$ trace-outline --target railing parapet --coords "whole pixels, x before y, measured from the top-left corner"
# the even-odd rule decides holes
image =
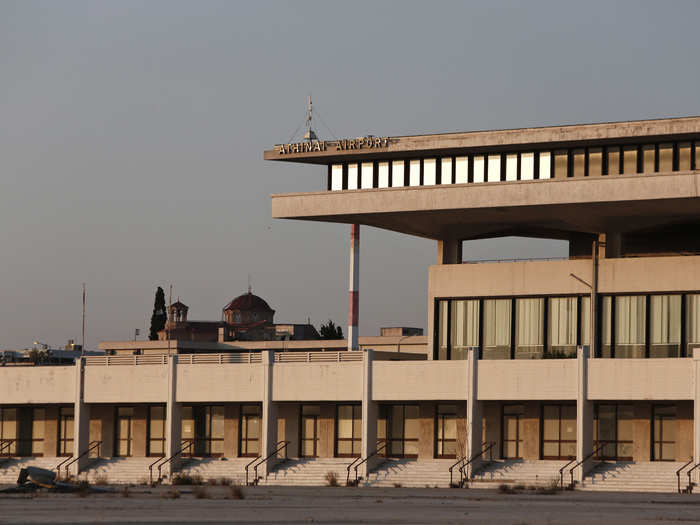
[[[358,458],[354,461],[347,467],[349,474],[349,468],[354,467],[355,478],[354,481],[354,486],[358,486],[360,478],[358,474],[358,470],[360,466],[368,462],[369,459],[378,455],[382,451],[386,449],[388,445],[388,441],[384,440],[378,440],[378,445],[375,451],[370,454],[364,459]],[[349,480],[349,476],[348,475],[348,481],[345,483],[348,484]],[[357,463],[357,459],[361,460]]]
[[[362,362],[364,353],[356,351],[307,351],[305,352],[274,352],[274,362],[279,363],[299,363],[322,362]]]
[[[162,480],[162,467],[172,462],[174,459],[183,454],[184,450],[189,449],[190,456],[192,453],[192,448],[194,445],[195,439],[186,438],[186,439],[181,440],[181,448],[178,450],[169,457],[163,456],[158,459],[149,465],[149,480],[151,485],[153,485],[153,468],[157,466],[158,472],[158,481]]]
[[[687,462],[676,471],[677,481],[678,488],[677,486],[678,493],[681,493],[680,478],[681,472],[691,464],[693,463],[694,459],[695,458],[691,457],[688,462]],[[689,478],[689,483],[687,489],[688,492],[692,492],[692,487],[690,483],[690,479]]]
[[[103,441],[99,440],[95,440],[90,442],[87,449],[77,457],[70,456],[57,465],[56,469],[58,478],[60,478],[61,472],[62,467],[65,471],[67,477],[69,473],[69,467],[74,463],[78,461],[83,457],[91,452],[95,449],[97,449],[97,455],[100,456],[100,447]]]
[[[283,450],[284,450],[285,455],[284,459],[287,460],[287,447],[291,441],[279,441],[276,445],[276,449],[270,454],[266,457],[258,456],[257,458],[246,465],[246,485],[253,484],[253,485],[257,484],[258,480],[258,467],[264,464],[270,459],[278,454]],[[252,482],[253,483],[249,483],[249,472],[248,470],[251,465],[253,465],[254,471],[254,478]]]
[[[460,477],[460,486],[464,486],[464,485],[467,480],[466,467],[477,459],[481,457],[487,452],[491,452],[490,457],[492,460],[492,450],[496,443],[497,442],[485,442],[481,444],[482,448],[481,451],[477,453],[470,458],[459,467]]]
[[[601,450],[601,449],[610,444],[609,442],[599,442],[592,452],[590,453],[581,460],[576,463],[569,471],[570,475],[570,486],[572,489],[575,485],[574,478],[574,473],[575,469],[582,465],[586,461],[591,458]]]

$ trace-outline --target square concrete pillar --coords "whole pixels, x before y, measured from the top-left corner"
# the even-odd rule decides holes
[[[278,426],[278,408],[272,397],[274,376],[274,351],[263,351],[264,378],[262,410],[262,440],[261,455],[265,458],[274,453],[278,445],[278,436],[277,432]],[[258,468],[258,476],[266,476],[277,463],[279,458],[271,458]]]
[[[462,241],[453,239],[437,240],[437,265],[450,264],[462,264]]]
[[[577,441],[576,449],[577,451],[577,462],[581,461],[591,453],[593,449],[593,403],[588,400],[588,363],[590,354],[590,350],[588,346],[578,347],[577,358]],[[593,461],[590,457],[586,462],[578,467],[575,472],[575,480],[582,481],[586,473],[592,468]]]
[[[165,453],[166,458],[171,457],[180,450],[181,446],[182,418],[181,404],[177,402],[177,372],[178,356],[175,354],[168,357],[168,389],[166,401],[165,428],[166,432]],[[180,460],[176,459],[165,466],[165,475],[169,475],[179,469]]]
[[[84,401],[84,372],[85,362],[84,358],[76,359],[75,366],[75,390],[74,413],[74,429],[73,458],[80,458],[70,466],[71,473],[77,476],[80,471],[88,465],[91,460],[87,454],[81,457],[82,454],[88,451],[89,447],[90,427],[90,411],[89,406]]]
[[[466,443],[467,457],[473,458],[482,451],[483,447],[482,412],[482,404],[478,399],[478,374],[479,352],[478,348],[473,347],[468,349],[467,370],[467,438]],[[483,458],[480,457],[473,460],[467,467],[467,478],[471,477],[472,473],[480,467]]]
[[[377,432],[378,404],[373,400],[372,383],[372,376],[373,352],[370,348],[363,350],[363,387],[362,410],[362,441],[361,454],[362,458],[367,458],[377,450]],[[376,455],[363,464],[359,473],[364,478],[378,464],[379,460]]]

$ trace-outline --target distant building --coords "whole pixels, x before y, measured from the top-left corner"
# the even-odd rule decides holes
[[[320,339],[318,332],[312,324],[274,324],[274,311],[266,301],[250,291],[233,299],[224,307],[221,321],[188,321],[189,307],[179,300],[170,305],[168,319],[165,328],[157,333],[160,341],[168,340],[204,342],[253,341],[312,340]]]

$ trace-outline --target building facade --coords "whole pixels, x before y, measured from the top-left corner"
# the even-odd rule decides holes
[[[111,451],[137,456],[186,454],[230,458],[232,469],[260,455],[261,470],[273,477],[282,466],[280,454],[310,463],[316,458],[333,458],[340,466],[354,462],[368,481],[387,459],[413,470],[423,487],[421,465],[431,464],[446,475],[454,463],[476,480],[483,471],[496,481],[515,465],[529,465],[548,480],[564,475],[591,484],[600,465],[643,465],[675,485],[677,468],[690,470],[700,462],[700,219],[700,117],[403,137],[375,137],[278,145],[265,152],[265,159],[319,165],[328,176],[323,192],[272,195],[272,214],[280,218],[352,224],[349,328],[358,326],[359,230],[363,224],[436,241],[436,264],[427,269],[428,291],[427,336],[396,335],[346,342],[350,349],[304,347],[302,352],[288,352],[281,341],[247,347],[239,354],[166,355],[165,351],[144,355],[89,358],[71,367],[35,367],[0,382],[3,419],[26,431],[45,410],[45,450],[81,454],[97,440]],[[513,235],[567,240],[570,254],[566,259],[464,263],[463,241]],[[405,350],[423,343],[422,356]],[[89,470],[88,456],[75,463]]]

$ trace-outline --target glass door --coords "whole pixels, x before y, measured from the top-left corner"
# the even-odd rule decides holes
[[[240,442],[239,455],[243,457],[257,457],[260,453],[260,427],[261,417],[260,419],[261,410],[259,405],[243,405],[241,409],[240,434]]]
[[[74,407],[60,407],[59,412],[58,441],[58,456],[73,456],[73,444],[74,436],[73,432],[74,428]]]
[[[419,429],[419,407],[416,405],[394,405],[388,407],[387,422],[388,457],[399,457],[414,458],[418,456]]]
[[[219,457],[223,456],[224,448],[224,406],[206,406],[204,409],[204,455],[208,456]]]
[[[0,453],[3,456],[13,456],[17,454],[17,408],[0,408],[0,440],[7,440],[12,440],[10,444],[3,447]],[[5,445],[4,441],[1,443]]]
[[[115,456],[125,457],[129,457],[132,455],[133,443],[133,407],[117,407],[117,421],[115,427],[117,432]]]
[[[457,432],[456,425],[456,407],[453,405],[438,405],[437,409],[436,434],[436,456],[439,458],[456,458],[456,453]]]
[[[631,461],[633,456],[633,409],[632,405],[600,404],[596,406],[594,425],[595,445],[606,443],[597,453],[597,459],[608,460]]]
[[[653,460],[658,461],[675,461],[676,410],[674,406],[653,406]]]
[[[503,459],[522,459],[523,422],[521,418],[524,412],[524,407],[521,405],[505,405],[503,408],[502,425],[502,455]]]
[[[317,405],[303,405],[301,417],[301,457],[318,457],[318,442],[319,438],[318,433],[319,429],[318,422],[320,414],[320,407]]]
[[[32,425],[31,448],[31,456],[44,456],[44,450],[45,428],[46,410],[43,408],[34,408],[32,411]]]
[[[165,455],[165,406],[149,406],[149,413],[148,436],[148,456],[161,457]]]

